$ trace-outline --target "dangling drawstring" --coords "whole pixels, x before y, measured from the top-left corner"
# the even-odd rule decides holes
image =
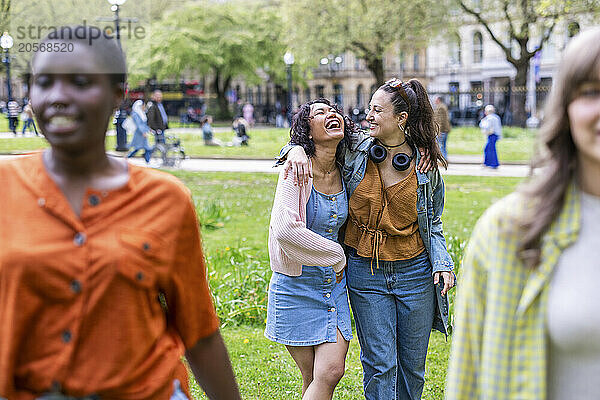
[[[370,266],[371,274],[374,275],[373,269],[372,267],[373,259],[375,256],[376,262],[376,268],[379,269],[379,249],[380,245],[383,240],[383,235],[382,231],[376,229],[375,233],[374,244],[373,249]]]

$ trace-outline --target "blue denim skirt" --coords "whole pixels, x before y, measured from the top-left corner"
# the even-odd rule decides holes
[[[333,267],[303,266],[302,275],[295,277],[273,272],[269,285],[267,319],[265,334],[266,338],[281,344],[293,346],[312,346],[327,342],[336,342],[338,328],[345,340],[350,341],[352,337],[350,313],[345,276],[340,283],[336,283]]]

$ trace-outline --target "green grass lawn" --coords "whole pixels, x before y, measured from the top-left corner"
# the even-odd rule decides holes
[[[533,152],[534,138],[538,130],[527,129],[512,127],[505,127],[503,130],[503,138],[497,142],[497,150],[500,163],[505,162],[525,162],[529,160]],[[449,155],[482,155],[486,140],[478,128],[472,127],[458,127],[452,129],[448,137],[447,146]]]
[[[224,173],[197,173],[178,171],[173,173],[181,178],[192,191],[200,220],[203,224],[203,237],[209,271],[209,278],[219,316],[222,322],[224,335],[244,399],[300,399],[300,374],[284,346],[273,343],[263,337],[267,288],[270,272],[267,249],[268,225],[277,176],[268,174]],[[447,176],[446,206],[443,219],[451,253],[457,262],[476,221],[487,207],[513,190],[519,182],[520,178]],[[426,372],[426,383],[423,399],[442,399],[450,345],[441,334],[434,332],[431,337]],[[351,343],[346,363],[346,373],[336,390],[334,399],[362,399],[362,372],[359,357],[360,350],[356,338]],[[194,393],[197,398],[205,398],[197,387]]]
[[[249,147],[222,147],[204,146],[201,134],[179,134],[187,154],[196,157],[262,158],[273,158],[289,138],[289,131],[281,128],[271,128],[267,129],[253,129],[249,131],[251,138]],[[500,162],[527,162],[532,154],[533,140],[536,131],[510,127],[504,129],[504,138],[498,142],[497,147]],[[482,155],[485,139],[478,129],[473,127],[461,127],[452,129],[448,138],[448,150],[450,155]],[[44,140],[39,138],[18,138],[0,139],[0,153],[28,151],[42,148],[47,146]],[[232,141],[233,131],[229,130],[225,132],[216,132],[214,136],[225,143]],[[115,148],[116,138],[113,136],[109,136],[106,143],[107,149],[111,150]]]

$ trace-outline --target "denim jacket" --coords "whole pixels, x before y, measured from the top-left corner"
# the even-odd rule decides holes
[[[417,215],[420,235],[425,246],[432,266],[432,273],[443,271],[448,271],[452,272],[454,263],[447,250],[446,242],[443,232],[441,216],[443,211],[445,195],[445,184],[437,167],[424,174],[416,170],[418,183],[417,194]],[[344,148],[342,163],[342,175],[347,188],[347,194],[349,199],[365,175],[368,158],[368,152],[373,143],[373,139],[366,135],[359,132],[357,141],[349,148]],[[433,328],[447,335],[451,333],[451,327],[448,322],[449,309],[447,296],[441,296],[440,292],[443,287],[440,283],[436,289],[437,305]],[[278,162],[282,162],[283,159],[294,145],[287,144],[281,151]],[[416,165],[418,165],[421,157],[419,152],[414,149],[416,156]]]

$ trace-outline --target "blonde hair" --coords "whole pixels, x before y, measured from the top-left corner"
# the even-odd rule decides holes
[[[573,179],[577,165],[577,150],[572,139],[567,107],[576,96],[581,85],[586,82],[600,79],[600,29],[596,28],[582,33],[573,38],[566,49],[545,108],[545,118],[539,132],[534,155],[532,159],[529,179],[519,189],[529,204],[533,204],[519,224],[522,231],[520,250],[520,257],[529,267],[535,267],[540,263],[541,249],[541,238],[561,211],[569,185]],[[542,168],[541,172],[533,176],[533,169]]]

